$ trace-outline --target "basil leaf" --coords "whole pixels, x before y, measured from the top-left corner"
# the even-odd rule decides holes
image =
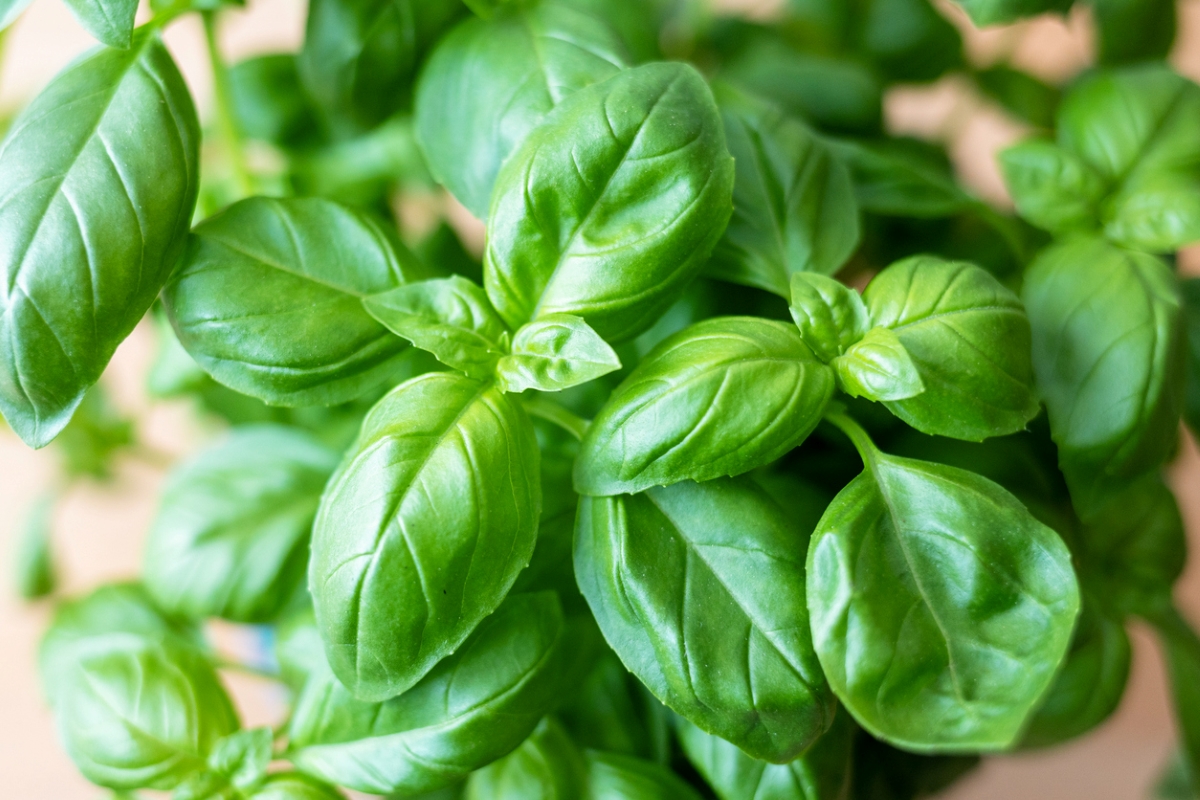
[[[1195,435],[1200,429],[1200,278],[1180,280],[1178,284],[1183,304],[1184,321],[1188,354],[1186,359],[1184,419]]]
[[[0,0],[0,31],[6,29],[17,20],[30,4],[33,0]]]
[[[831,728],[798,758],[786,764],[773,764],[755,759],[732,744],[702,730],[686,720],[680,720],[678,730],[680,743],[687,757],[722,800],[838,800],[849,796],[853,744],[856,728],[845,710],[839,710]]]
[[[270,727],[260,727],[255,729],[238,731],[222,739],[215,744],[208,758],[208,765],[215,773],[226,778],[233,787],[243,790],[250,789],[258,784],[265,778],[268,766],[272,758],[274,733]]]
[[[869,313],[858,292],[834,279],[810,273],[797,273],[791,277],[791,297],[790,312],[800,331],[804,341],[820,359],[828,363],[863,338],[871,326]]]
[[[363,132],[376,126],[404,105],[411,84],[425,51],[464,10],[458,0],[313,0],[308,11],[304,44],[298,56],[300,74],[310,94],[322,109],[325,122],[335,135],[345,136]]]
[[[755,757],[780,763],[792,760],[829,727],[835,708],[812,650],[805,603],[804,572],[800,562],[805,536],[794,529],[783,509],[750,480],[724,480],[684,483],[634,496],[581,499],[576,535],[575,564],[578,583],[609,643],[627,666],[663,703],[701,727],[731,741]],[[773,587],[768,595],[754,589],[763,584]]]
[[[1101,72],[1082,82],[1069,93],[1060,109],[1058,139],[1061,146],[1079,156],[1109,184],[1111,193],[1105,204],[1102,221],[1106,235],[1120,245],[1153,252],[1167,252],[1200,238],[1200,144],[1191,133],[1200,123],[1200,87],[1160,65],[1148,65],[1116,71]]]
[[[628,340],[651,326],[700,268],[719,238],[730,216],[734,170],[711,91],[698,72],[682,63],[655,63],[625,71],[569,96],[513,151],[498,177],[492,203],[484,265],[486,289],[494,305],[512,328],[546,314],[565,313],[583,317],[606,341]],[[631,214],[628,197],[637,196],[636,213]]]
[[[667,769],[652,762],[612,753],[588,751],[586,755],[588,771],[588,797],[627,800],[700,800],[700,796],[689,786]]]
[[[181,343],[202,367],[225,386],[275,405],[330,405],[353,399],[381,386],[396,369],[407,345],[368,315],[360,299],[395,288],[420,274],[415,260],[384,228],[364,215],[329,201],[315,198],[277,199],[254,197],[238,203],[196,227],[179,267],[163,295],[165,304]]]
[[[1012,22],[1023,17],[1052,12],[1064,13],[1073,4],[1074,0],[956,0],[964,9],[976,26],[984,26]]]
[[[1099,37],[1099,63],[1104,64],[1133,63],[1167,58],[1176,37],[1177,29],[1175,0],[1092,0],[1091,7]]]
[[[248,794],[247,800],[343,800],[343,795],[332,787],[321,782],[298,773],[278,773],[268,777],[262,785]]]
[[[0,411],[12,429],[31,446],[43,447],[63,429],[88,389],[99,377],[116,348],[148,310],[179,256],[196,198],[200,131],[191,99],[181,75],[155,32],[142,32],[127,52],[105,49],[92,52],[60,73],[14,123],[0,149],[0,272],[5,290],[0,299]]]
[[[639,492],[651,486],[740,474],[779,458],[804,440],[817,424],[834,388],[833,371],[816,360],[793,325],[748,317],[729,317],[703,321],[670,337],[657,346],[617,388],[586,432],[574,473],[575,487],[580,494],[603,495]],[[743,402],[750,395],[757,399],[753,404]]]
[[[876,401],[897,401],[916,397],[926,390],[915,363],[897,334],[887,328],[873,328],[860,340],[831,362],[841,390],[852,397],[863,397]]]
[[[582,318],[566,314],[548,314],[519,328],[513,341],[512,353],[501,358],[497,366],[498,385],[505,392],[521,392],[531,388],[540,391],[558,391],[593,380],[621,368],[620,360],[615,352]]]
[[[62,468],[68,478],[90,477],[102,481],[113,479],[116,458],[122,451],[135,443],[134,423],[113,406],[102,384],[97,384],[88,389],[70,421],[54,442],[54,447],[62,457]]]
[[[534,550],[541,501],[537,444],[532,426],[520,405],[491,386],[448,373],[431,373],[404,383],[379,402],[367,416],[358,439],[325,490],[314,531],[308,582],[333,673],[361,700],[383,700],[406,690],[461,645],[474,628],[499,605]]]
[[[507,349],[509,334],[508,329],[492,307],[483,289],[465,278],[453,276],[445,279],[428,280],[398,288],[363,300],[366,310],[377,320],[393,332],[434,355],[443,363],[479,380],[485,380],[491,377],[499,360]]]
[[[670,10],[670,5],[659,0],[648,2],[641,0],[556,0],[562,4],[592,14],[607,23],[618,35],[633,58],[633,63],[661,60],[663,56],[660,44],[660,31]]]
[[[282,147],[291,147],[312,144],[318,130],[316,112],[300,82],[296,56],[291,53],[262,55],[241,61],[229,69],[229,87],[233,110],[242,133],[249,138],[272,143]]]
[[[1020,119],[1040,128],[1049,129],[1053,127],[1058,106],[1061,100],[1061,90],[1026,73],[1003,65],[999,65],[975,72],[974,76],[976,83],[982,91],[996,101],[1006,110]]]
[[[938,12],[928,0],[874,0],[861,12],[859,39],[861,48],[870,56],[880,71],[893,81],[910,82],[932,82],[948,70],[963,65],[963,49],[961,37],[953,24]]]
[[[553,592],[512,596],[496,613],[482,622],[468,640],[407,692],[382,704],[356,701],[326,667],[312,674],[297,701],[290,729],[289,757],[301,770],[346,787],[377,794],[396,793],[407,795],[450,785],[516,748],[533,730],[558,699],[563,618]]]
[[[1099,608],[1096,601],[1085,593],[1082,609],[1067,656],[1047,693],[1022,735],[1021,744],[1026,747],[1048,747],[1073,739],[1096,727],[1114,712],[1123,695],[1129,674],[1131,655],[1130,643],[1121,621]]]
[[[58,499],[57,494],[52,492],[38,497],[29,511],[19,538],[14,562],[17,594],[26,601],[43,598],[53,593],[58,582],[51,546],[54,512]]]
[[[1032,223],[1051,232],[1060,233],[1076,229],[1094,229],[1098,224],[1099,206],[1106,189],[1103,179],[1078,156],[1052,143],[1035,140],[1022,143],[1002,151],[1000,161],[1006,182],[1021,216]]]
[[[1175,446],[1183,392],[1184,337],[1180,300],[1171,271],[1156,257],[1122,250],[1097,239],[1076,239],[1062,242],[1043,252],[1027,270],[1023,294],[1033,332],[1033,360],[1039,391],[1047,407],[1052,432],[1077,511],[1087,519],[1111,489],[1162,464]]]
[[[1193,776],[1200,774],[1200,639],[1187,621],[1173,608],[1169,607],[1156,614],[1152,620],[1158,632],[1170,676],[1176,722],[1187,773]]]
[[[265,622],[274,618],[301,585],[308,554],[308,544],[322,489],[337,465],[339,455],[306,433],[290,428],[263,425],[237,428],[227,441],[200,454],[171,475],[147,543],[143,575],[148,589],[165,610],[191,618],[220,617],[241,622]]]
[[[472,775],[467,784],[463,800],[575,800],[585,796],[587,784],[587,766],[582,754],[559,724],[549,716],[541,722],[530,737],[515,751]]]
[[[856,185],[856,200],[863,211],[884,215],[921,218],[934,218],[952,216],[970,208],[975,202],[956,184],[943,153],[924,143],[903,139],[890,139],[878,141],[840,141],[833,143],[835,153],[850,167]]]
[[[139,0],[64,0],[65,4],[81,25],[94,37],[103,44],[111,48],[128,49],[132,46],[134,24]]]
[[[610,77],[629,64],[623,43],[609,27],[591,15],[556,2],[545,2],[528,9],[503,10],[490,21],[468,20],[443,39],[432,54],[417,86],[416,107],[417,134],[434,175],[479,219],[487,218],[494,183],[505,159],[546,114],[573,92]]]
[[[726,137],[737,166],[734,188],[734,214],[705,271],[713,277],[755,287],[789,297],[791,275],[806,271],[830,274],[837,272],[857,247],[860,235],[858,212],[850,173],[808,127],[767,104],[756,101],[730,88],[718,92]]]
[[[986,271],[966,262],[951,262],[928,256],[917,256],[892,265],[871,280],[863,295],[873,323],[893,330],[915,363],[926,391],[912,398],[886,402],[888,409],[922,432],[975,441],[1023,430],[1039,409],[1032,389],[1033,371],[1029,356],[1030,324],[1019,299]]]
[[[927,752],[1002,749],[1012,744],[1065,656],[1080,600],[1068,550],[1054,532],[1035,520],[1016,498],[992,482],[965,470],[885,455],[851,427],[866,470],[837,495],[813,534],[807,558],[808,598],[815,647],[831,687],[859,723],[877,737],[907,749]]]
[[[623,665],[620,660],[604,642],[601,635],[601,650],[593,659],[593,666],[576,690],[572,691],[556,714],[564,723],[574,741],[581,747],[633,756],[666,764],[668,752],[655,741],[654,707],[664,708]]]

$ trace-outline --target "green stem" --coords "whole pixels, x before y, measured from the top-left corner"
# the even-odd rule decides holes
[[[865,466],[869,466],[875,459],[878,451],[868,433],[854,420],[842,410],[834,410],[825,414],[824,419],[846,434],[860,454]]]
[[[235,178],[243,195],[248,196],[255,194],[255,185],[245,160],[242,135],[233,109],[228,68],[220,52],[217,34],[217,11],[202,11],[202,16],[214,83],[214,95],[216,106],[218,126],[226,144]]]
[[[570,434],[578,440],[582,440],[590,423],[554,402],[542,397],[523,399],[523,404],[527,412],[532,416],[537,417],[556,425]]]

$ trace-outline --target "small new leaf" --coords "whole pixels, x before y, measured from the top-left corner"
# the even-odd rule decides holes
[[[366,298],[363,303],[368,312],[388,329],[437,357],[439,361],[475,379],[484,380],[490,377],[507,349],[509,333],[504,322],[495,311],[482,288],[463,277],[453,276],[448,278],[422,281]]]
[[[800,272],[791,277],[791,315],[799,328],[804,341],[815,354],[828,364],[864,337],[871,326],[868,312],[859,292],[832,278],[811,272]]]
[[[881,402],[902,400],[914,397],[926,390],[913,359],[896,334],[887,328],[873,328],[858,342],[832,361],[840,389],[852,397],[860,397]]]
[[[213,772],[226,778],[231,785],[240,790],[246,790],[252,788],[263,780],[272,757],[273,733],[271,727],[261,727],[256,729],[238,731],[217,742],[208,758],[208,765]]]
[[[521,392],[531,388],[540,391],[558,391],[593,380],[621,368],[621,362],[615,351],[581,317],[565,314],[549,314],[525,325],[516,332],[512,347],[512,353],[500,359],[496,371],[499,387],[506,392]]]

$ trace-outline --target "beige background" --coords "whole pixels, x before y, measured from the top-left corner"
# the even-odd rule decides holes
[[[0,434],[0,797],[27,800],[83,800],[105,796],[83,780],[58,746],[50,716],[40,697],[35,671],[36,643],[49,615],[47,607],[22,605],[13,599],[10,563],[18,528],[32,500],[53,481],[56,466],[53,451],[30,452],[8,431]],[[1148,632],[1135,627],[1133,676],[1121,707],[1111,722],[1078,742],[1046,752],[997,757],[945,797],[955,800],[1043,799],[1048,800],[1131,800],[1144,796],[1173,749],[1174,735],[1160,657]],[[160,458],[124,459],[112,484],[83,484],[73,489],[55,517],[55,534],[67,590],[73,593],[138,572],[141,544],[153,514],[164,471]],[[980,196],[1004,206],[1008,201],[994,163],[994,150],[1023,135],[1021,126],[971,95],[952,77],[929,87],[897,89],[888,97],[887,114],[891,130],[942,140],[948,143],[962,177]],[[70,59],[94,43],[57,0],[37,0],[12,31],[0,67],[0,108],[13,108],[28,99]],[[176,460],[219,432],[198,427],[185,403],[149,404],[141,388],[153,351],[153,334],[143,326],[121,348],[104,380],[120,407],[137,418],[141,437],[154,450]],[[1066,21],[1046,19],[967,36],[971,56],[984,64],[1007,52],[1016,64],[1056,81],[1072,75],[1089,62],[1092,50],[1085,14],[1075,13]],[[223,30],[224,49],[230,58],[296,47],[303,36],[303,0],[250,0],[250,10],[230,12]],[[211,91],[207,61],[198,24],[188,19],[170,28],[167,39],[195,93],[200,109],[207,109]],[[1200,549],[1200,457],[1189,437],[1170,476],[1184,509],[1193,549]],[[249,725],[277,721],[283,702],[275,687],[243,677],[228,676]],[[1172,60],[1189,77],[1200,79],[1200,0],[1188,0],[1181,5],[1183,32]],[[1193,562],[1178,592],[1191,618],[1200,621],[1200,566]],[[217,631],[219,642],[232,652],[249,647],[245,632],[226,626]],[[774,0],[730,2],[753,13],[768,13]],[[1188,272],[1196,272],[1200,257],[1191,252],[1182,259]],[[964,25],[960,15],[946,3],[947,12]]]

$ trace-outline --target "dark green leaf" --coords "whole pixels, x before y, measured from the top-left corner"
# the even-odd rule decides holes
[[[862,339],[871,327],[869,314],[859,292],[834,279],[811,273],[799,273],[792,276],[790,312],[805,342],[819,358],[828,363]]]
[[[1157,628],[1166,659],[1171,682],[1176,723],[1180,738],[1186,775],[1193,776],[1200,775],[1200,640],[1190,625],[1175,609],[1167,608],[1153,620]]]
[[[435,175],[477,218],[486,219],[496,178],[506,157],[553,108],[573,92],[611,76],[629,63],[624,47],[615,33],[592,15],[556,2],[544,2],[533,7],[499,14],[492,20],[466,20],[439,44],[421,78],[417,91],[416,112],[418,135]]]
[[[700,800],[700,796],[689,786],[667,769],[652,762],[621,755],[596,751],[587,751],[586,756],[588,771],[588,797],[607,800]]]
[[[1092,0],[1091,5],[1099,40],[1099,60],[1101,64],[1115,64],[1164,59],[1168,56],[1176,37],[1177,25],[1176,0]]]
[[[23,600],[36,600],[54,593],[58,581],[52,550],[53,517],[58,498],[56,493],[51,492],[38,497],[29,511],[19,538],[14,559],[16,591]]]
[[[1073,4],[1074,0],[956,0],[966,11],[976,25],[981,26],[1012,22],[1020,18],[1050,12],[1063,13]]]
[[[961,38],[956,28],[936,10],[929,0],[870,0],[861,20],[859,38],[862,48],[890,80],[906,82],[922,82],[933,81],[949,70],[961,65],[963,58]]]
[[[748,317],[728,317],[704,321],[666,339],[648,355],[613,394],[587,431],[575,469],[575,487],[580,494],[605,495],[637,492],[653,486],[739,474],[775,460],[799,444],[815,427],[834,390],[834,372],[815,358],[793,325]]]
[[[441,362],[478,380],[488,380],[493,374],[498,362],[508,349],[510,334],[504,322],[495,312],[482,288],[463,277],[454,276],[447,278],[422,281],[363,299],[364,306],[373,317],[394,333],[408,340],[418,347],[434,354]]]
[[[270,54],[247,59],[232,66],[229,70],[229,85],[233,108],[242,132],[248,137],[287,147],[309,143],[315,138],[317,127],[316,114],[300,82],[296,57],[291,54]]]
[[[573,740],[582,747],[664,762],[667,754],[657,747],[653,731],[653,708],[663,706],[625,668],[617,656],[601,640],[602,648],[593,660],[593,666],[579,686],[564,698],[564,705],[556,713],[564,722]]]
[[[128,49],[132,46],[133,32],[138,4],[138,0],[64,0],[65,4],[82,26],[94,37],[109,48]]]
[[[1183,304],[1184,320],[1188,353],[1186,361],[1184,418],[1195,435],[1200,436],[1200,277],[1180,281],[1178,285]]]
[[[846,711],[839,710],[831,728],[798,758],[786,764],[778,765],[754,759],[732,744],[716,736],[706,733],[686,720],[680,720],[679,739],[686,756],[714,790],[721,800],[843,800],[848,797],[851,775],[851,759],[856,728]]]
[[[858,341],[831,362],[841,390],[852,397],[863,397],[870,400],[888,402],[914,398],[926,390],[917,367],[898,335],[890,329],[879,327],[870,330]]]
[[[500,359],[497,368],[497,384],[505,392],[520,392],[530,389],[547,392],[563,390],[595,379],[620,369],[622,364],[616,353],[582,318],[566,314],[546,314],[520,328],[513,339],[512,352]]]
[[[570,6],[593,15],[605,21],[621,38],[635,63],[658,60],[663,57],[660,45],[660,27],[672,0],[556,0],[561,4]]]
[[[1030,140],[1001,151],[999,159],[1006,183],[1021,216],[1030,222],[1053,233],[1061,233],[1076,229],[1097,229],[1099,222],[1099,208],[1106,191],[1105,183],[1097,173],[1071,152],[1050,142]]]
[[[1054,532],[1035,520],[1017,499],[996,484],[964,470],[881,454],[860,431],[854,435],[867,468],[834,499],[813,536],[808,555],[808,598],[814,642],[830,685],[861,725],[876,736],[907,749],[926,752],[1001,749],[1012,745],[1065,655],[1080,603],[1069,551]]]
[[[327,654],[334,672],[358,698],[379,700],[391,697],[412,686],[441,660],[455,651],[480,621],[497,607],[534,551],[541,500],[537,443],[532,426],[520,405],[494,387],[450,373],[430,373],[403,384],[379,402],[366,419],[359,437],[326,489],[314,531],[309,581]]]
[[[147,543],[143,573],[147,588],[166,611],[193,618],[220,617],[241,622],[267,622],[276,616],[301,585],[307,561],[309,540],[322,489],[338,463],[338,454],[302,431],[280,426],[239,426],[227,440],[204,452],[175,471],[169,479]]]
[[[577,800],[585,796],[587,784],[587,766],[582,754],[557,722],[549,717],[541,722],[531,736],[515,751],[472,775],[467,784],[464,800]]]
[[[857,202],[864,211],[905,217],[934,218],[954,215],[971,207],[974,202],[955,182],[943,153],[922,142],[902,139],[854,142],[845,140],[834,143],[834,152],[849,165],[855,182]]]
[[[302,770],[346,787],[377,794],[396,792],[406,796],[452,784],[516,748],[558,700],[563,619],[559,604],[553,593],[514,595],[494,614],[482,622],[470,638],[406,693],[379,705],[355,700],[324,664],[317,666],[298,698],[290,728],[290,758]]]
[[[156,33],[145,31],[126,52],[101,48],[68,67],[33,101],[8,133],[0,152],[0,271],[4,288],[0,302],[0,408],[12,429],[33,447],[45,446],[66,425],[90,385],[96,382],[116,348],[148,310],[179,256],[197,195],[199,127],[187,87]]]
[[[1040,128],[1049,129],[1053,127],[1058,106],[1061,99],[1061,92],[1055,87],[1045,83],[1024,72],[1002,65],[976,71],[973,76],[979,88],[1017,118]]]
[[[1048,410],[1051,429],[1077,511],[1086,518],[1092,514],[1110,489],[1159,466],[1176,445],[1183,394],[1184,336],[1181,303],[1172,273],[1162,261],[1152,256],[1122,250],[1097,239],[1075,239],[1058,244],[1041,254],[1026,273],[1023,294],[1033,332],[1033,358],[1038,390]]]
[[[887,407],[904,421],[923,432],[976,441],[1022,430],[1039,410],[1033,391],[1033,371],[1030,359],[1030,324],[1019,299],[986,271],[966,262],[951,262],[928,256],[919,256],[893,264],[874,278],[863,293],[873,324],[893,330],[916,365],[926,390],[913,398],[887,402]]]
[[[688,482],[634,496],[581,499],[576,535],[575,565],[578,582],[607,640],[625,664],[662,702],[701,727],[734,743],[757,757],[780,763],[792,760],[828,728],[835,709],[814,655],[808,627],[802,563],[805,535],[795,531],[783,509],[752,481],[724,479],[699,484]]]
[[[682,63],[658,63],[627,70],[569,96],[508,158],[498,178],[492,204],[485,257],[485,287],[499,313],[514,328],[547,313],[565,313],[581,316],[609,342],[629,339],[646,329],[674,302],[683,286],[699,271],[723,231],[731,213],[734,170],[712,93],[698,72]]]
[[[366,216],[329,201],[312,198],[282,200],[258,197],[242,201],[196,227],[179,268],[163,295],[166,307],[184,348],[217,380],[240,392],[277,405],[330,405],[355,398],[380,387],[394,372],[407,344],[374,320],[363,307],[360,299],[392,289],[421,275],[417,261],[383,227]]]
[[[433,183],[416,140],[412,120],[404,116],[396,116],[366,134],[337,142],[313,151],[305,151],[294,156],[291,163],[293,183],[297,194],[320,196],[357,207],[373,208],[382,214],[386,209],[387,194],[397,188],[430,189]]]

